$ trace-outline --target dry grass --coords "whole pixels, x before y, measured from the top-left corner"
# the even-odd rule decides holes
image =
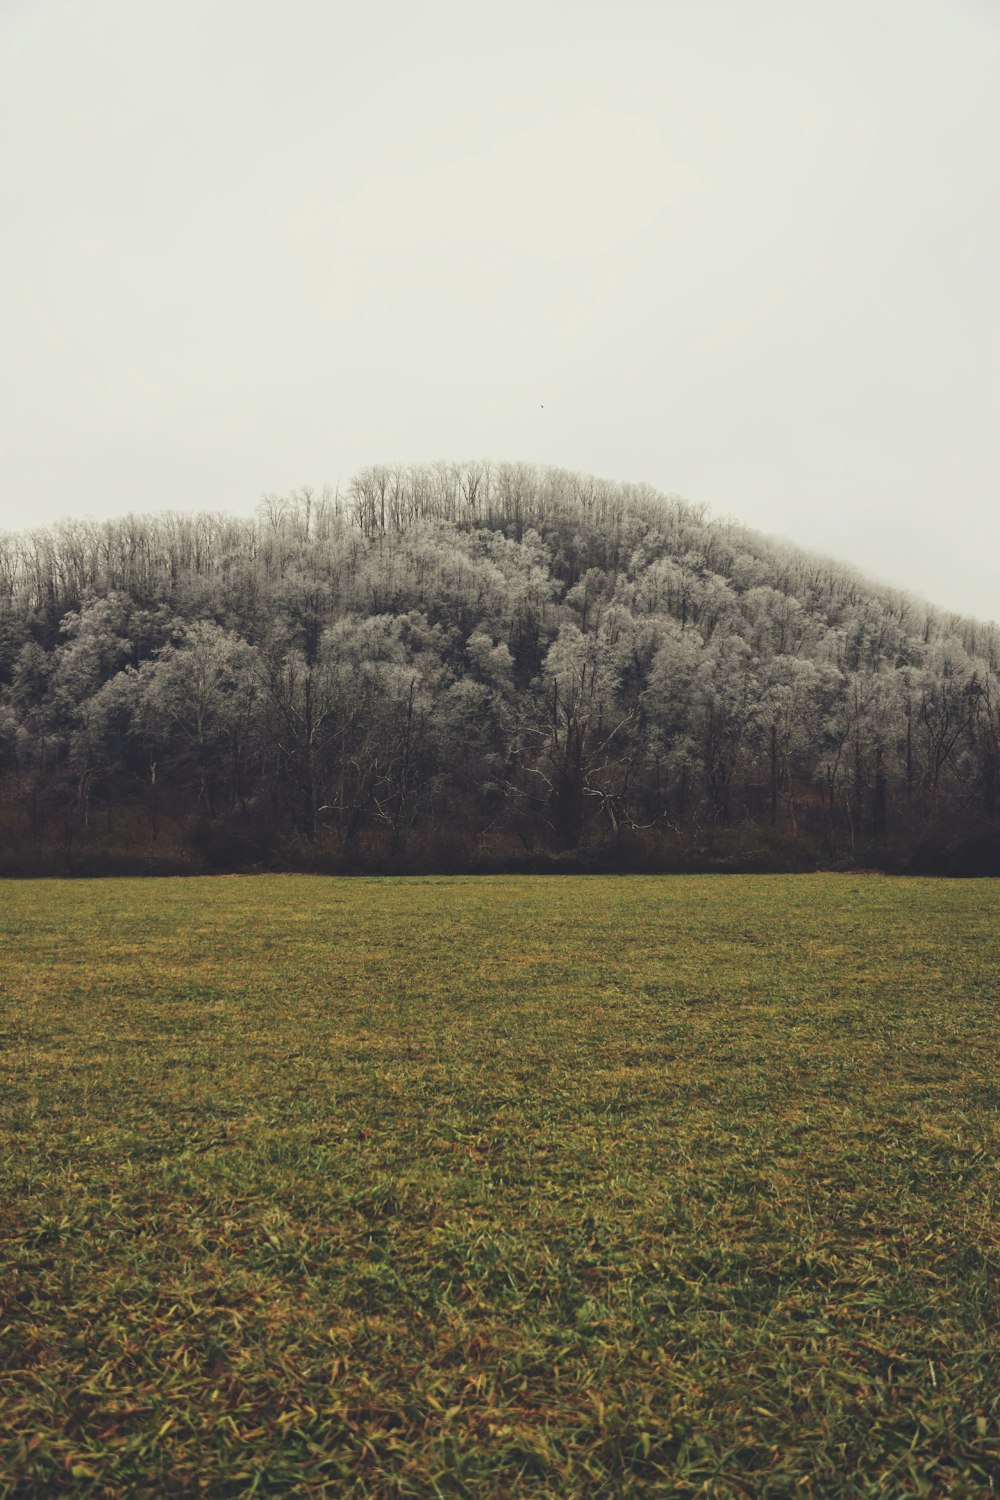
[[[977,1496],[1000,1492],[1000,1388],[997,1347],[998,937],[996,884],[820,877],[343,880],[290,877],[0,885],[0,1494],[439,1496]]]

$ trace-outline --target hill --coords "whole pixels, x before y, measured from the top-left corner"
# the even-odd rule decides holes
[[[875,584],[848,567],[771,540],[673,496],[551,469],[473,463],[363,470],[344,491],[266,497],[255,519],[173,514],[61,526],[0,538],[0,860],[6,873],[265,868],[436,870],[501,869],[789,869],[862,864],[918,872],[1000,872],[1000,631]]]

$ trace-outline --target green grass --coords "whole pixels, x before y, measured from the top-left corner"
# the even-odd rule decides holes
[[[671,1496],[1000,1495],[997,1154],[1000,1132],[998,884],[810,876],[778,877],[343,880],[297,877],[0,884],[0,1495]]]

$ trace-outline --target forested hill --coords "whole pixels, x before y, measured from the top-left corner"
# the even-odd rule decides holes
[[[344,492],[266,498],[255,519],[173,514],[61,526],[0,539],[0,868],[9,873],[300,867],[332,870],[809,868],[821,864],[955,872],[1000,872],[1000,631],[871,583],[850,568],[775,542],[674,497],[550,469],[480,463],[362,471]]]

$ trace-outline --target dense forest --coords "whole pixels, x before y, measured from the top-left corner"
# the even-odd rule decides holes
[[[949,873],[1000,873],[1000,630],[950,614],[653,489],[525,466],[476,464],[366,469],[343,491],[266,497],[254,519],[175,513],[55,527],[0,537],[0,872],[33,873],[230,870],[783,869],[848,866]]]

